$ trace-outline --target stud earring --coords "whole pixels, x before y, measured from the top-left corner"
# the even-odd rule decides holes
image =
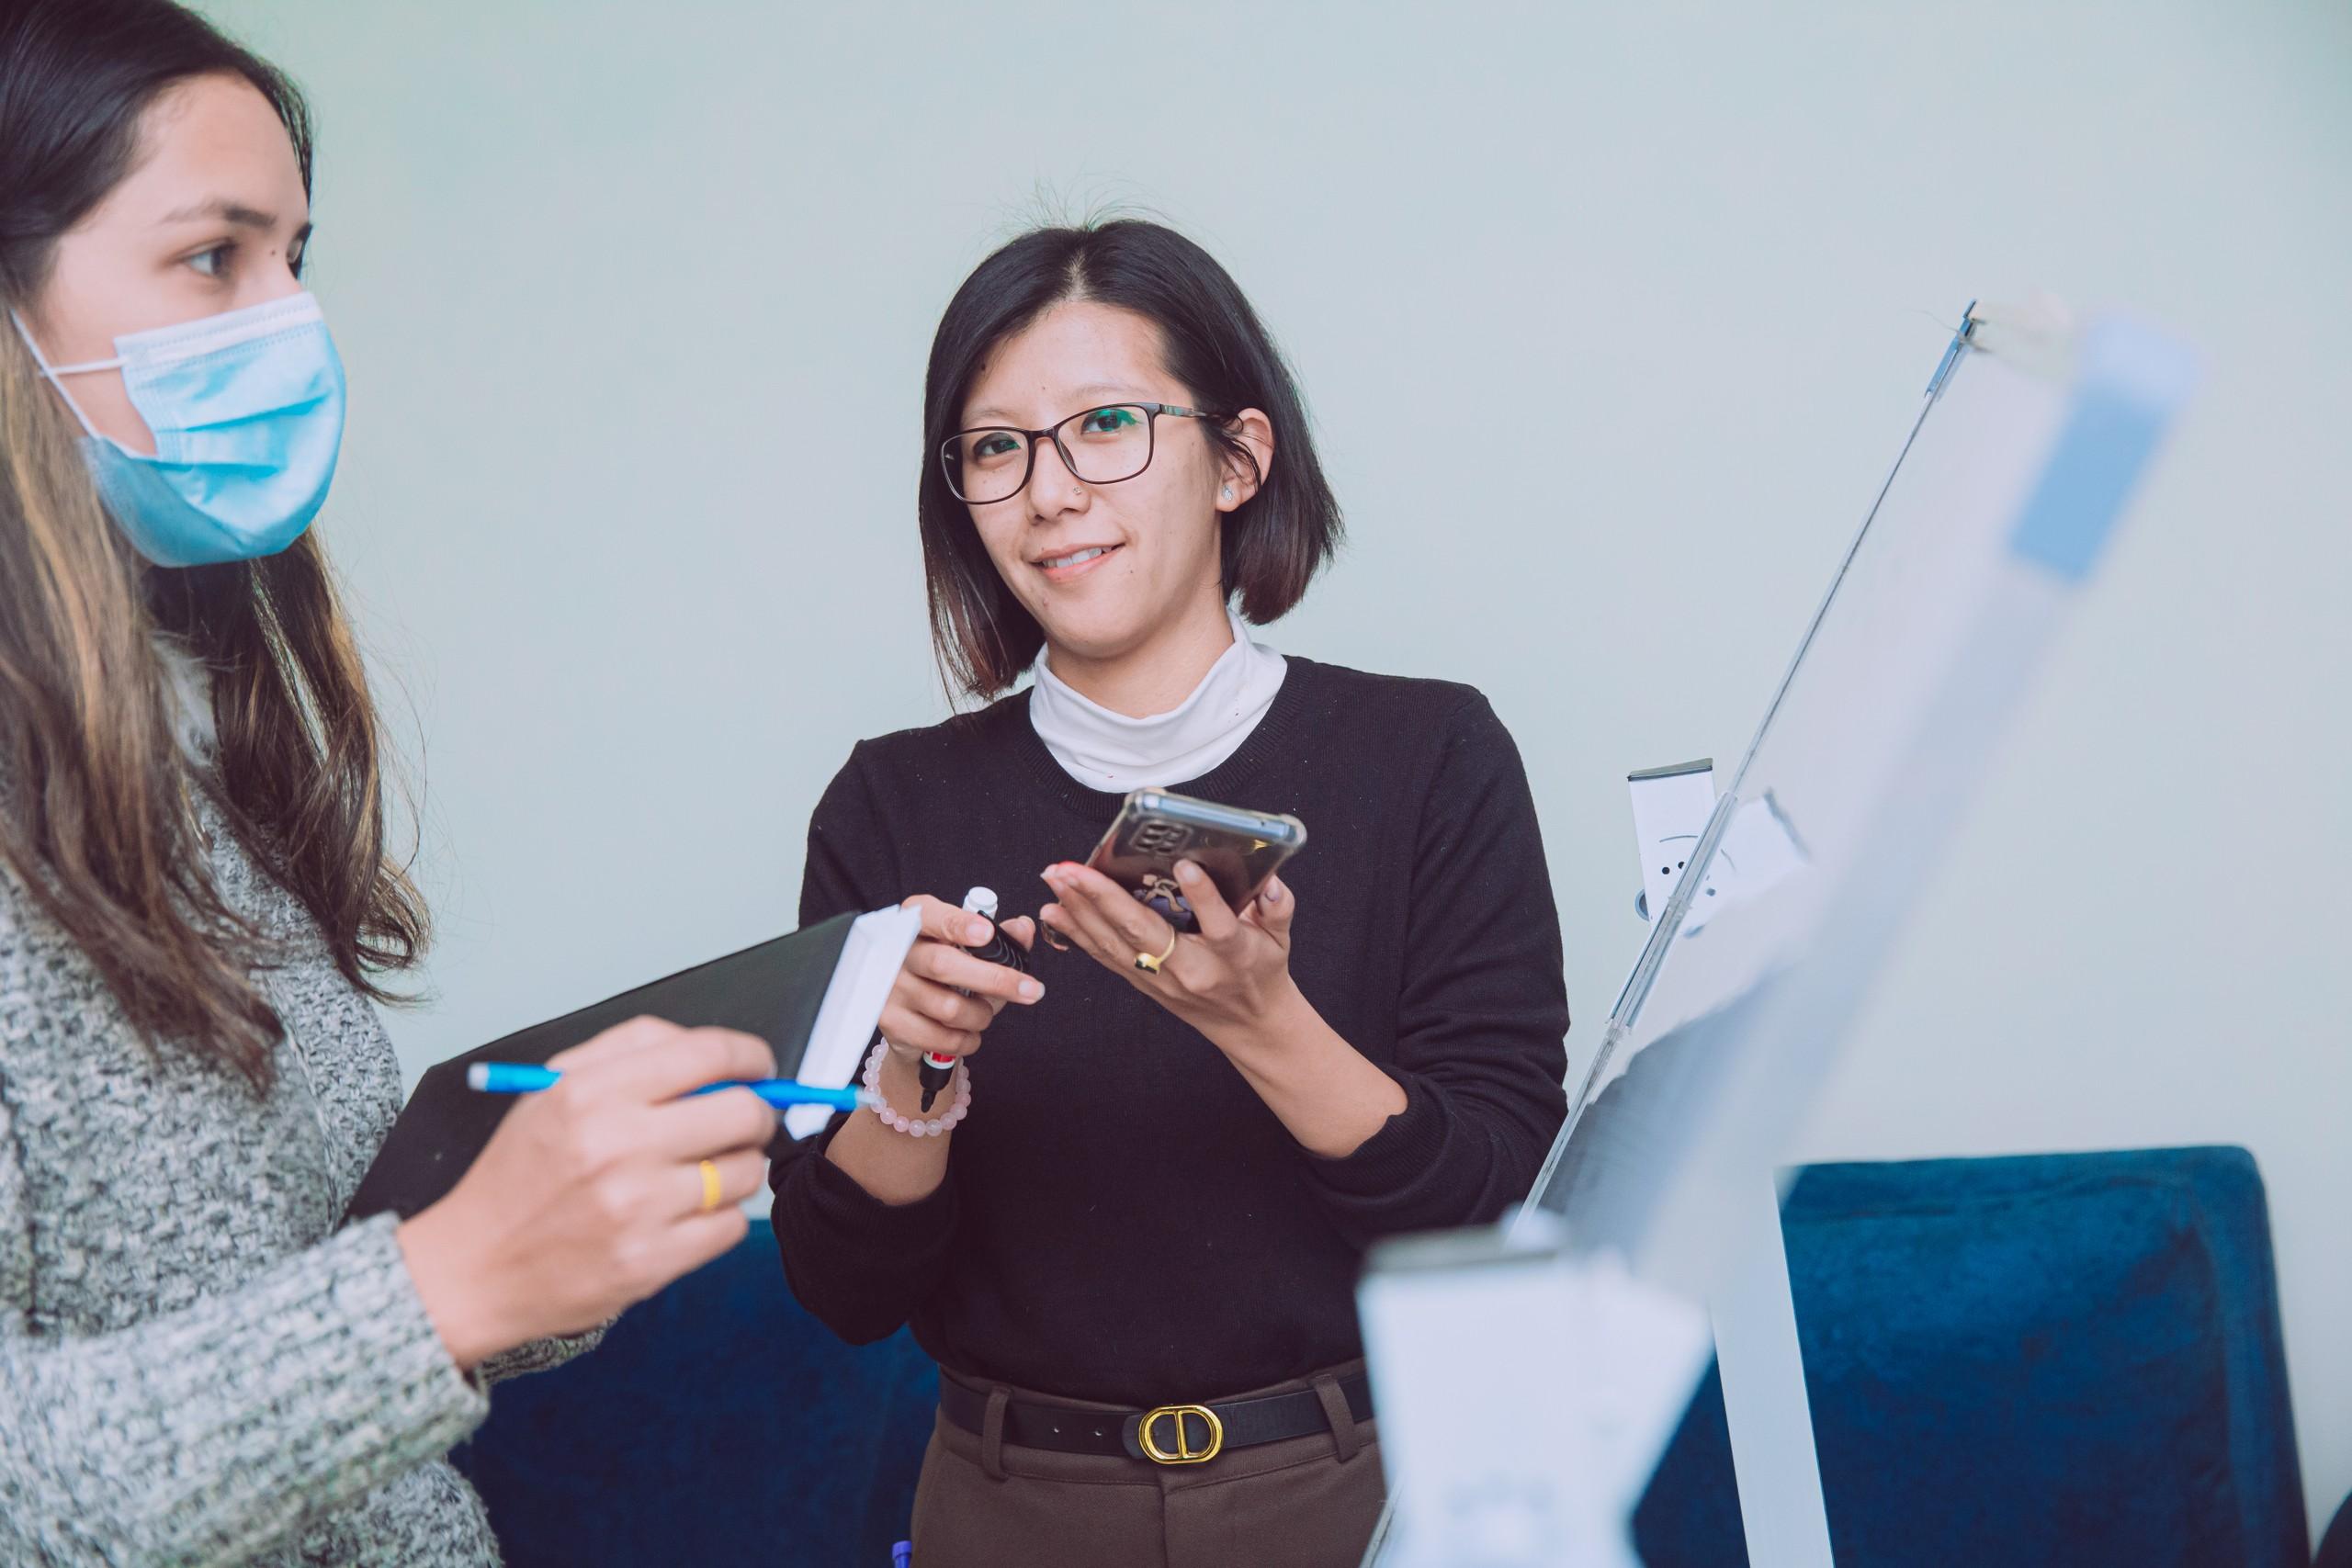
[[[1234,491],[1230,485],[1222,486],[1221,493],[1224,500],[1230,501],[1234,498]]]

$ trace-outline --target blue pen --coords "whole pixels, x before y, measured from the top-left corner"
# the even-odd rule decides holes
[[[821,1105],[847,1111],[879,1102],[870,1091],[849,1088],[824,1088],[789,1079],[716,1082],[691,1092],[703,1095],[731,1089],[748,1089],[777,1110],[804,1105]],[[471,1089],[494,1094],[524,1094],[551,1089],[560,1080],[560,1073],[541,1066],[498,1063],[477,1063],[469,1066],[467,1080]]]

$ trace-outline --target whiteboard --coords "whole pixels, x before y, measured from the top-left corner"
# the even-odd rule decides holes
[[[2150,327],[2115,317],[2077,327],[2055,307],[2026,311],[1972,309],[1934,376],[1916,425],[1846,557],[1616,1006],[1530,1204],[1562,1216],[1575,1247],[1617,1249],[1639,1275],[1701,1299],[1724,1280],[1724,1255],[1756,1173],[1772,1170],[1833,1060],[1853,1012],[2027,688],[2041,652],[2083,587],[2195,376],[2187,352]],[[1713,908],[1694,907],[1721,858],[1736,858]]]
[[[2077,324],[2060,308],[1970,308],[1928,381],[1918,417],[1826,592],[1626,985],[1517,1227],[1521,1247],[1551,1251],[1577,1279],[1561,1300],[1589,1299],[1599,1280],[1625,1298],[1789,1313],[1784,1274],[1777,1292],[1756,1288],[1758,1249],[1779,1258],[1769,1188],[1874,977],[1978,784],[2047,648],[2091,575],[2196,377],[2187,351],[2154,329],[2120,316]],[[1408,1529],[1376,1534],[1366,1561],[1436,1568],[1477,1507],[1479,1425],[1398,1407],[1391,1389],[1464,1389],[1489,1371],[1510,1378],[1511,1345],[1442,1335],[1401,1336],[1372,1319],[1414,1292],[1384,1288],[1383,1269],[1428,1268],[1408,1247],[1374,1258],[1362,1298],[1382,1407],[1384,1461]],[[1827,1556],[1792,1319],[1782,1335],[1791,1365],[1742,1377],[1753,1401],[1792,1405],[1806,1452],[1798,1465],[1747,1463],[1742,1433],[1773,1429],[1731,1413],[1752,1555],[1759,1540],[1794,1543],[1757,1568]],[[1578,1403],[1603,1381],[1577,1373],[1651,1354],[1632,1328],[1587,1337],[1563,1360],[1549,1419],[1651,1433],[1660,1451],[1673,1424]],[[1561,1519],[1594,1500],[1566,1477],[1556,1496],[1532,1499],[1521,1483],[1511,1506]],[[1455,1357],[1445,1377],[1382,1376],[1382,1356]],[[1656,1385],[1679,1412],[1697,1374],[1679,1363]],[[1750,1474],[1811,1496],[1751,1496]],[[1579,1320],[1606,1325],[1613,1314],[1596,1305]],[[1448,1521],[1443,1530],[1411,1530],[1414,1518]],[[1556,1327],[1530,1322],[1524,1345]],[[1538,1543],[1523,1562],[1552,1562]]]

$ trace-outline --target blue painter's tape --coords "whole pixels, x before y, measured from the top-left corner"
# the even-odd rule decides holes
[[[2074,582],[2091,573],[2142,473],[2195,380],[2194,365],[2185,349],[2146,328],[2121,320],[2097,322],[2084,339],[2078,381],[2066,423],[2012,533],[2011,550]]]
[[[2048,567],[2071,581],[2085,579],[2093,568],[2142,468],[2154,449],[2165,424],[2143,406],[2111,395],[2078,396],[2067,424],[2016,527],[2010,546],[2016,554]]]

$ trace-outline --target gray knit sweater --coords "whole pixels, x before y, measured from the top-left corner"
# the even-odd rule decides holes
[[[0,872],[0,1563],[475,1565],[499,1561],[479,1499],[441,1457],[483,1418],[489,1381],[564,1359],[587,1340],[531,1345],[467,1380],[448,1359],[412,1285],[388,1215],[338,1230],[338,1219],[401,1103],[397,1062],[371,1006],[341,978],[310,919],[203,807],[220,890],[285,952],[283,963],[254,976],[287,1024],[274,1090],[264,1100],[235,1071],[185,1047],[142,1043],[83,953]]]

